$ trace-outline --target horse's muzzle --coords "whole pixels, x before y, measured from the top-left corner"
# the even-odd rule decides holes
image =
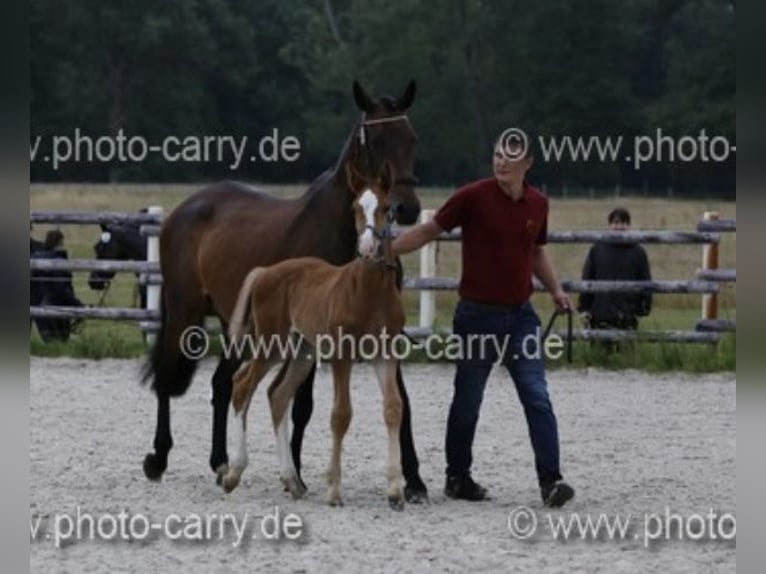
[[[89,287],[93,290],[102,291],[108,287],[111,278],[105,278],[94,273],[89,276],[88,283]]]

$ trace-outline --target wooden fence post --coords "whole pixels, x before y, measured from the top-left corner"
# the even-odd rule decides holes
[[[431,290],[421,290],[420,295],[420,308],[419,327],[433,329],[435,316],[435,292]],[[436,267],[436,241],[432,241],[420,249],[420,278],[431,278],[435,277]],[[420,222],[424,223],[432,220],[436,210],[422,210]]]
[[[711,243],[703,245],[702,258],[702,270],[717,270],[719,267],[719,248],[717,243]],[[717,319],[718,304],[717,293],[711,293],[702,295],[702,302],[701,315],[702,320]],[[719,218],[719,212],[705,212],[703,216],[703,221],[717,221]]]
[[[159,313],[160,307],[161,286],[149,283],[146,288],[147,293],[146,300],[146,310]],[[159,263],[160,258],[159,239],[159,235],[152,235],[147,238],[147,262]],[[149,214],[163,215],[163,208],[160,206],[152,206],[147,209]],[[146,341],[148,345],[153,345],[155,341],[156,337],[155,333],[150,332],[146,334]]]

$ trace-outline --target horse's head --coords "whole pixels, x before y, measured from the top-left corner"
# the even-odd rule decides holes
[[[146,254],[145,241],[141,236],[138,226],[132,225],[113,225],[101,223],[101,235],[93,247],[97,260],[136,260],[145,259]],[[115,272],[95,270],[90,273],[88,284],[92,290],[104,290],[114,277]]]
[[[415,98],[415,83],[413,79],[407,86],[399,98],[384,96],[374,99],[367,94],[358,82],[354,81],[353,88],[355,102],[363,114],[357,126],[352,149],[351,161],[357,170],[374,178],[381,173],[385,164],[389,163],[393,173],[397,174],[390,192],[390,205],[397,222],[405,225],[415,223],[420,212],[420,203],[414,189],[418,181],[413,172],[417,137],[406,113]]]
[[[386,252],[390,243],[392,216],[391,190],[394,186],[394,174],[390,164],[386,162],[382,167],[377,177],[371,179],[361,174],[351,165],[347,163],[346,170],[347,182],[354,195],[353,206],[357,236],[357,250],[360,256],[367,259],[381,258],[390,258],[390,252]]]

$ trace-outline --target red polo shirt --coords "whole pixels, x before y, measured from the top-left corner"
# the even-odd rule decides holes
[[[523,196],[516,202],[503,192],[495,178],[488,178],[467,185],[456,191],[438,211],[434,219],[443,230],[450,231],[456,227],[462,227],[462,274],[459,290],[461,298],[489,303],[518,305],[527,301],[533,292],[532,276],[533,252],[536,245],[544,245],[547,240],[548,199],[537,189],[525,183]]]

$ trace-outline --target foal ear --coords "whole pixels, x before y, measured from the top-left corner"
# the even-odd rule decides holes
[[[354,80],[353,85],[353,93],[357,107],[363,112],[370,113],[374,107],[374,103],[371,98],[370,98],[357,80]]]
[[[353,195],[357,195],[361,192],[365,185],[366,181],[364,177],[359,173],[351,162],[346,162],[345,167],[347,183]]]
[[[404,91],[404,92],[397,102],[397,108],[401,111],[406,111],[413,103],[416,92],[416,83],[413,78],[408,84]]]

